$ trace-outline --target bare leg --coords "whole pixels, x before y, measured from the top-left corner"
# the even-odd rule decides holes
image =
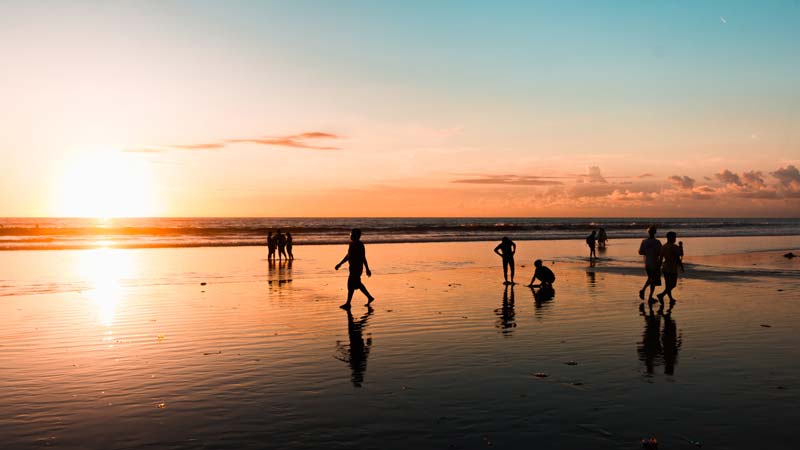
[[[365,306],[369,306],[375,299],[368,291],[366,287],[362,283],[359,287],[359,288],[363,294],[367,297],[368,301]]]
[[[340,306],[340,308],[345,309],[349,309],[354,292],[354,289],[350,288],[348,288],[348,292],[347,301],[346,303]]]

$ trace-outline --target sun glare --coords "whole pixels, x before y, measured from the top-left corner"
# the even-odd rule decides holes
[[[64,168],[56,197],[58,198],[55,208],[62,217],[95,217],[99,218],[157,216],[157,205],[153,194],[152,177],[144,162],[129,158],[124,154],[107,151],[103,153],[93,153],[73,161]]]

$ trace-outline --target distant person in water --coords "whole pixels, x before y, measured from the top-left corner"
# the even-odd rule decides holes
[[[286,242],[287,244],[286,236],[282,233],[280,229],[279,229],[275,238],[277,244],[278,252],[278,258],[280,261],[282,257],[288,258],[286,251]]]
[[[286,249],[288,253],[288,258],[290,260],[294,260],[292,248],[293,246],[293,240],[292,236],[290,232],[286,232]]]
[[[369,306],[375,299],[368,291],[361,281],[362,270],[366,269],[367,276],[371,278],[371,274],[365,254],[365,245],[360,241],[361,235],[361,229],[353,229],[350,236],[351,240],[349,246],[347,255],[335,266],[335,270],[339,270],[342,264],[349,261],[349,276],[347,284],[348,291],[347,302],[339,307],[345,309],[349,309],[354,291],[358,288],[367,297],[368,301],[366,305]]]
[[[599,248],[604,249],[606,248],[608,237],[604,228],[600,226],[597,237],[598,245]]]
[[[661,241],[656,238],[657,228],[653,226],[647,229],[649,237],[641,242],[638,254],[644,256],[645,262],[645,267],[647,279],[639,293],[640,300],[644,300],[645,291],[649,285],[650,289],[648,300],[650,304],[655,302],[653,295],[656,286],[661,286],[661,276],[659,258],[662,245]]]
[[[657,297],[663,308],[663,300],[664,296],[668,296],[670,300],[670,305],[674,306],[675,300],[672,295],[672,290],[676,287],[678,278],[678,271],[682,264],[681,259],[683,255],[682,247],[676,244],[676,240],[677,236],[675,232],[671,231],[667,233],[667,243],[662,246],[660,253],[659,260],[664,277],[664,283],[665,287],[664,291],[658,294]]]
[[[501,256],[503,264],[503,270],[505,282],[506,285],[510,284],[514,284],[515,265],[514,264],[514,255],[516,251],[516,245],[512,240],[507,237],[503,237],[500,244],[494,248],[494,252],[500,256]],[[510,268],[511,280],[508,277],[509,268]]]
[[[268,259],[271,260],[275,258],[276,242],[272,232],[271,230],[268,234],[267,240],[268,252]]]
[[[539,279],[540,283],[539,286],[543,289],[552,289],[552,285],[555,281],[555,276],[551,269],[543,265],[542,259],[534,261],[535,271],[528,287],[535,287],[535,280]]]
[[[597,231],[593,229],[591,233],[586,239],[586,243],[590,250],[589,258],[591,262],[591,260],[596,259],[596,251]]]

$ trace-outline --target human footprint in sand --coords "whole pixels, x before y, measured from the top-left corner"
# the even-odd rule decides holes
[[[514,272],[515,274],[514,256],[516,249],[516,245],[509,237],[503,237],[500,244],[495,247],[494,252],[502,257],[504,277],[505,281],[504,284],[509,285],[514,284]],[[510,267],[511,278],[510,282],[508,276],[509,268]]]
[[[367,276],[371,278],[371,274],[365,254],[365,245],[360,241],[361,233],[361,229],[353,229],[350,236],[351,240],[349,246],[347,255],[334,268],[338,271],[342,264],[349,261],[349,276],[347,284],[348,291],[347,302],[339,307],[347,310],[350,306],[354,291],[357,289],[361,290],[368,299],[367,306],[369,306],[375,299],[368,291],[361,281],[362,270],[366,269]]]

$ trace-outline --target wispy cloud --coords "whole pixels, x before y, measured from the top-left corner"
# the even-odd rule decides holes
[[[550,177],[527,176],[515,175],[482,175],[475,178],[471,178],[452,180],[451,183],[468,184],[497,185],[537,186],[545,186],[562,185],[563,183]]]
[[[134,147],[124,149],[123,152],[138,153],[162,153],[172,150],[218,150],[223,148],[230,144],[240,144],[244,143],[305,149],[318,150],[338,150],[341,148],[335,146],[318,144],[314,141],[325,140],[336,140],[341,139],[341,136],[333,133],[317,131],[311,131],[292,135],[282,136],[272,136],[256,138],[230,139],[225,139],[220,142],[201,143],[191,144],[176,144],[152,146]]]
[[[688,176],[673,175],[673,176],[668,177],[668,180],[673,183],[676,187],[684,189],[692,189],[695,185],[695,179]]]

